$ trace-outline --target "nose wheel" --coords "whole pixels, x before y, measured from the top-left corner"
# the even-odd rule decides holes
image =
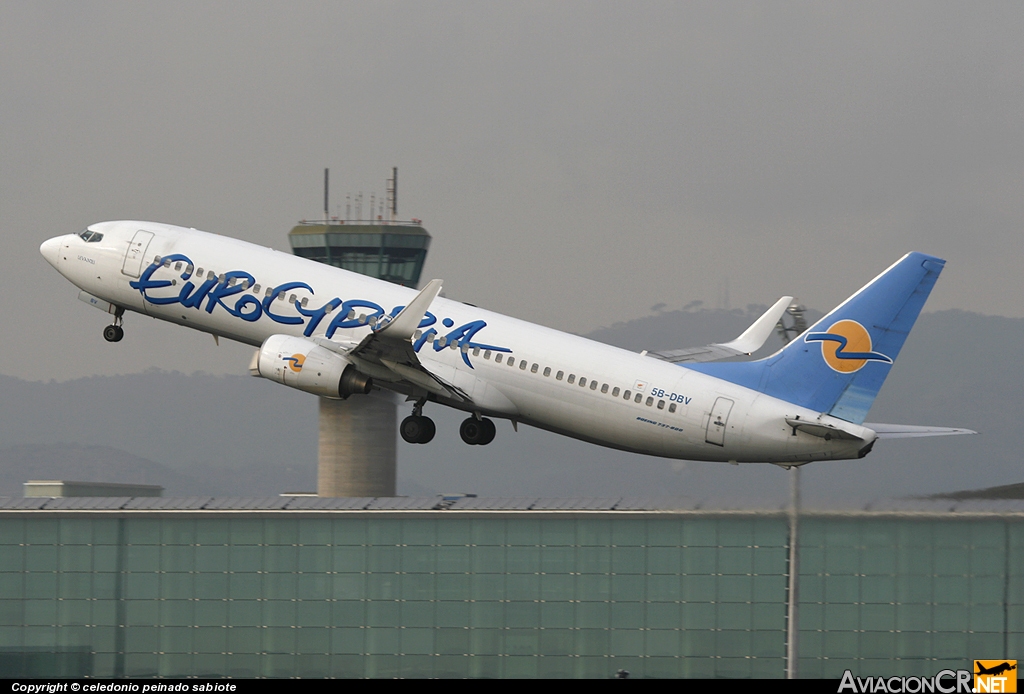
[[[485,418],[470,417],[463,421],[460,427],[460,435],[464,442],[470,445],[486,445],[493,441],[495,434],[495,426],[492,420]]]
[[[121,326],[124,309],[119,307],[115,313],[114,323],[105,327],[103,331],[103,337],[108,342],[118,342],[123,338],[124,334],[123,328]]]
[[[122,327],[118,325],[107,325],[103,331],[103,336],[106,341],[111,342],[118,342],[123,338],[124,332]]]

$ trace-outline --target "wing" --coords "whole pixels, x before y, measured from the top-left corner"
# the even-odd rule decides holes
[[[432,393],[460,401],[469,401],[471,397],[453,385],[444,381],[423,367],[412,345],[412,338],[428,309],[442,288],[442,280],[435,279],[430,281],[418,295],[393,318],[388,321],[386,316],[363,340],[353,347],[322,338],[312,338],[317,344],[353,360],[362,371],[382,380],[393,381],[405,381]]]
[[[714,361],[731,357],[751,354],[761,348],[772,333],[782,316],[793,301],[793,297],[785,296],[780,299],[735,340],[725,343],[717,343],[702,347],[663,351],[646,352],[647,356],[674,363]]]

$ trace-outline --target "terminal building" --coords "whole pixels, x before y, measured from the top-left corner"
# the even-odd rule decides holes
[[[905,502],[898,508],[847,512],[804,512],[799,519],[798,641],[787,645],[791,526],[787,512],[718,510],[630,499],[324,498],[306,496],[257,499],[128,497],[0,499],[0,677],[612,677],[627,671],[631,677],[782,678],[792,654],[800,677],[839,679],[846,668],[858,675],[933,675],[942,669],[970,669],[973,659],[1012,659],[1024,653],[1024,505],[1019,501]]]

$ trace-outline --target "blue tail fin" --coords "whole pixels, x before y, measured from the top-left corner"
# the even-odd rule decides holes
[[[901,349],[945,263],[942,259],[918,253],[909,253],[773,356],[755,362],[688,364],[684,366],[801,406],[858,424],[862,423]]]

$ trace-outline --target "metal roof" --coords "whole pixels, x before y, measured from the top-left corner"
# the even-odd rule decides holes
[[[719,516],[778,516],[786,512],[785,508],[729,508],[685,498],[644,499],[640,498],[605,499],[597,498],[476,497],[448,498],[439,495],[432,497],[330,498],[314,497],[273,497],[251,498],[216,497],[90,497],[38,498],[0,497],[0,512],[101,512],[152,513],[183,511],[199,513],[233,511],[285,513],[290,512],[424,512],[447,513],[471,512],[482,513],[654,513]],[[902,499],[882,501],[857,508],[803,508],[800,515],[807,517],[839,516],[860,517],[898,516],[911,517],[961,517],[1024,516],[1024,500],[936,500]]]

